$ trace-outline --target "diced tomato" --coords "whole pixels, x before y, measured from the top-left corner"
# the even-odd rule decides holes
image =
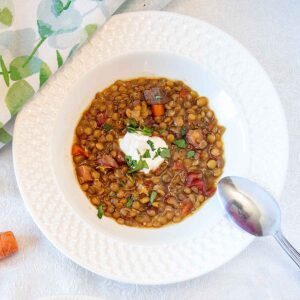
[[[102,113],[98,113],[97,116],[97,125],[100,127],[106,122],[107,118],[107,116],[106,115]]]
[[[216,192],[216,188],[215,187],[211,187],[213,188],[208,189],[205,193],[206,196],[210,197]]]
[[[185,89],[182,89],[180,92],[180,96],[182,97],[186,97],[189,93],[189,91]]]
[[[214,124],[210,124],[209,123],[208,128],[210,131],[214,128]]]
[[[165,168],[163,166],[159,166],[154,172],[155,175],[158,176],[163,172]]]
[[[189,187],[193,181],[197,179],[199,179],[199,173],[193,172],[189,172],[188,174],[187,172],[186,182]]]
[[[191,200],[189,199],[185,199],[184,201],[183,199],[182,206],[182,213],[184,216],[188,215],[191,211],[193,207],[193,204]]]
[[[87,158],[89,157],[89,153],[85,151],[82,147],[77,144],[74,144],[72,148],[72,155],[75,156],[82,155],[86,157]]]
[[[183,162],[181,161],[174,161],[173,164],[172,169],[175,170],[183,170],[184,168]]]
[[[153,182],[150,180],[146,180],[144,183],[144,184],[147,188],[151,188],[153,186]]]
[[[197,179],[193,181],[191,186],[193,186],[197,187],[199,192],[203,192],[205,190],[205,186],[204,181],[200,180],[201,179]]]
[[[189,172],[187,175],[186,180],[187,187],[197,187],[199,192],[204,192],[205,190],[205,185],[204,181],[200,179],[200,174],[198,173],[193,172]]]

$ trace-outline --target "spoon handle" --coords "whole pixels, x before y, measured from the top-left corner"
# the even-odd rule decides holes
[[[300,254],[289,242],[284,236],[280,230],[274,233],[274,237],[277,241],[279,244],[285,251],[296,264],[300,269]]]

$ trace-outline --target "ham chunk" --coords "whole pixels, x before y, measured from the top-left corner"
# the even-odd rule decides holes
[[[107,168],[117,168],[119,166],[115,159],[112,157],[108,155],[104,155],[99,159],[99,163],[102,167],[103,166]]]
[[[203,149],[207,146],[207,142],[205,140],[203,136],[202,130],[200,129],[196,129],[194,130],[190,130],[188,131],[186,136],[187,142],[191,145],[196,149]]]
[[[76,168],[76,169],[78,180],[80,184],[87,183],[85,182],[93,181],[93,176],[92,178],[91,172],[92,168],[90,166],[86,165],[81,165]]]

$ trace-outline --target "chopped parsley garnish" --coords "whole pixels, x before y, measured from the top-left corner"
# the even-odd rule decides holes
[[[100,220],[103,216],[104,212],[103,213],[103,208],[102,204],[98,206],[98,211],[97,215]]]
[[[160,128],[159,133],[162,134],[167,131],[166,130],[166,129],[161,129]]]
[[[135,167],[137,165],[137,161],[132,159],[132,157],[127,155],[125,155],[125,159],[127,164],[131,169]]]
[[[191,151],[193,150],[189,151],[188,151],[186,155],[187,158],[193,158],[195,155],[195,151]]]
[[[147,127],[143,127],[141,130],[141,132],[143,135],[150,136],[152,135],[153,129]]]
[[[150,128],[145,126],[146,127],[140,128],[138,123],[137,121],[133,119],[129,119],[127,127],[127,131],[131,133],[139,132],[143,134],[143,135],[150,136],[152,135],[153,129]]]
[[[135,128],[138,128],[139,126],[138,122],[134,119],[129,119],[128,124],[128,126]]]
[[[150,140],[147,140],[147,143],[150,147],[152,151],[155,151],[154,143]]]
[[[148,169],[149,169],[149,167],[146,161],[141,158],[140,159],[138,162],[135,161],[137,160],[132,160],[137,163],[134,165],[135,166],[130,166],[129,164],[130,169],[128,173],[130,174],[131,173],[136,172],[145,168]]]
[[[163,158],[169,158],[171,157],[170,152],[171,151],[167,148],[159,147],[161,148],[158,148],[154,157],[155,159],[158,155],[159,156]]]
[[[181,138],[182,136],[184,138],[186,135],[187,131],[185,127],[182,127],[180,131]]]
[[[176,140],[172,143],[174,144],[179,148],[185,148],[186,147],[186,143],[184,139],[178,139],[180,140]]]
[[[137,131],[139,126],[138,122],[134,119],[129,119],[127,128],[128,132],[133,133]]]
[[[130,208],[130,206],[131,208],[134,200],[134,199],[132,195],[131,196],[127,198],[127,200],[126,207]]]
[[[137,128],[129,127],[127,129],[129,133],[133,133],[137,132]]]
[[[143,155],[143,158],[150,158],[151,157],[149,149],[147,149]]]
[[[156,191],[152,191],[150,195],[150,202],[152,205],[155,200],[157,196],[157,192]]]
[[[107,132],[111,130],[112,128],[112,126],[110,124],[104,123],[102,127],[103,127],[103,129]]]
[[[157,96],[156,94],[155,99],[158,100],[162,99],[162,96],[158,95]]]

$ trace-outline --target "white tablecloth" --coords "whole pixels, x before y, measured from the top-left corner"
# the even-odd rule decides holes
[[[11,145],[0,150],[0,231],[14,230],[21,248],[18,254],[0,262],[0,300],[19,300],[58,295],[81,295],[98,296],[107,299],[151,299],[155,300],[178,299],[226,299],[230,300],[239,299],[300,299],[300,271],[295,267],[271,238],[257,239],[240,255],[224,266],[200,278],[187,282],[165,286],[148,287],[123,284],[105,279],[81,268],[58,252],[41,233],[26,210],[17,188],[13,167]],[[263,0],[175,0],[165,9],[193,16],[215,25],[239,40],[260,62],[271,78],[282,100],[288,121],[290,141],[290,157],[289,168],[284,191],[280,201],[282,210],[283,230],[294,245],[300,249],[300,97],[300,0]]]

